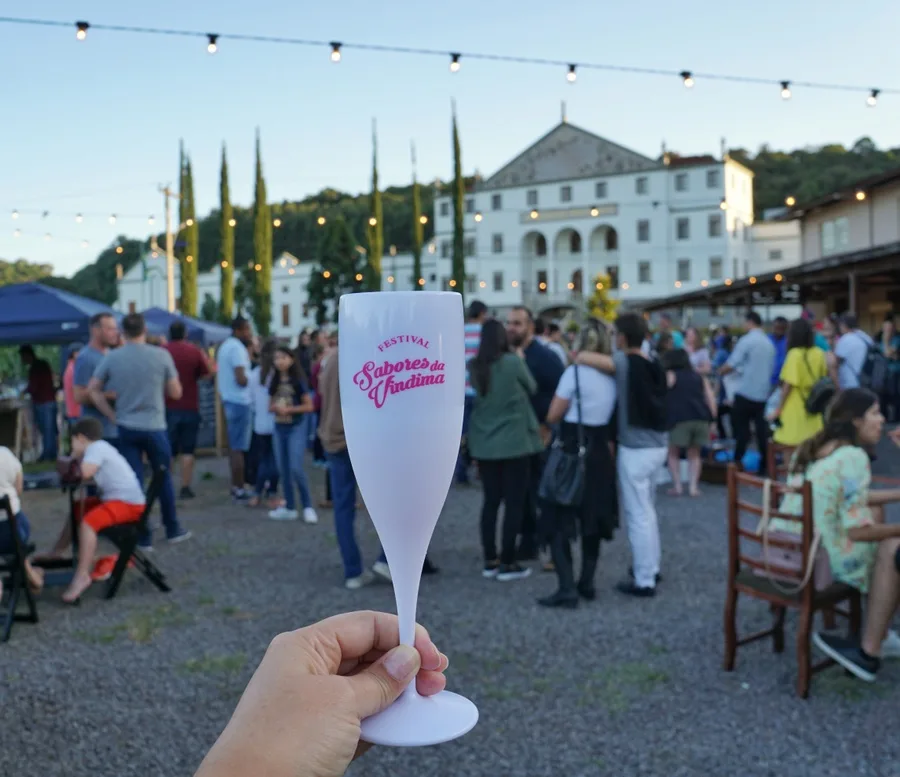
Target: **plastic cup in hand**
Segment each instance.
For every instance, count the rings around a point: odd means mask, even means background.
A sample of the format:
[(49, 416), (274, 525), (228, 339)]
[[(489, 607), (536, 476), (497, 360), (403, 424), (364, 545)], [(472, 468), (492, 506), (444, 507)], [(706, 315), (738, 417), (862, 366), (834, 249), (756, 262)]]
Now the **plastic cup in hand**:
[[(390, 568), (396, 600), (401, 643), (413, 646), (418, 592), (426, 552), (452, 479), (460, 444), (465, 391), (464, 326), (461, 295), (455, 293), (411, 292), (359, 293), (341, 296), (339, 311), (339, 378), (344, 427), (349, 454), (360, 490), (377, 531)], [(479, 712), (472, 702), (447, 690), (430, 697), (419, 696), (413, 682), (390, 708), (362, 722), (362, 739), (373, 744), (400, 746), (433, 745), (460, 737), (475, 727)]]

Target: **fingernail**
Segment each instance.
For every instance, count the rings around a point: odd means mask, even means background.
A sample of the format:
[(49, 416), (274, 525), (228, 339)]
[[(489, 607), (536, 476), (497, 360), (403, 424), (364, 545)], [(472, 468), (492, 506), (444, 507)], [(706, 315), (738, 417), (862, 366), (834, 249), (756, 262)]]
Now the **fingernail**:
[(405, 645), (399, 645), (386, 654), (383, 663), (386, 672), (394, 679), (399, 682), (407, 679), (417, 671), (419, 666), (419, 654), (413, 647)]

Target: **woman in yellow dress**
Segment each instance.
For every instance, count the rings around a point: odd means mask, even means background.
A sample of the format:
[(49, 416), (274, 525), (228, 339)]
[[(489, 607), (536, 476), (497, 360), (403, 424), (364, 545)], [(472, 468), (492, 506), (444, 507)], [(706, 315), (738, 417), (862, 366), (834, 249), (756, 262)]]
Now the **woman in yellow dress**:
[(822, 430), (824, 425), (821, 414), (809, 414), (806, 409), (806, 401), (813, 386), (828, 374), (825, 353), (815, 345), (814, 331), (807, 320), (800, 318), (791, 323), (788, 332), (788, 351), (780, 376), (781, 399), (779, 407), (769, 416), (771, 421), (778, 420), (778, 427), (774, 433), (774, 441), (782, 445), (797, 446)]

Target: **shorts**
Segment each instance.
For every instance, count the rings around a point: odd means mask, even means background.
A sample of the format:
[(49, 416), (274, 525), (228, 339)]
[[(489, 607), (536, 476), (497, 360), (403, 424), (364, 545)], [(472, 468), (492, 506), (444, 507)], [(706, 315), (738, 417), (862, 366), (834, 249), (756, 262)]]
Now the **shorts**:
[(669, 432), (669, 442), (670, 446), (678, 448), (701, 448), (709, 444), (710, 438), (710, 421), (694, 420), (681, 422), (675, 425), (673, 429)]
[(118, 501), (103, 502), (95, 497), (88, 497), (76, 504), (76, 519), (81, 520), (86, 524), (96, 533), (113, 526), (138, 522), (145, 508), (145, 504), (135, 504)]
[(251, 406), (230, 402), (222, 401), (226, 422), (228, 443), (231, 450), (245, 452), (249, 450), (251, 438)]
[[(15, 544), (14, 544), (10, 521), (6, 517), (6, 513), (2, 512), (3, 518), (0, 522), (0, 555), (11, 555), (15, 553)], [(30, 537), (30, 526), (26, 516), (20, 510), (15, 517), (20, 539), (23, 544), (27, 543)]]
[(199, 412), (195, 411), (173, 409), (167, 411), (167, 430), (173, 457), (180, 454), (189, 455), (194, 455), (201, 419)]

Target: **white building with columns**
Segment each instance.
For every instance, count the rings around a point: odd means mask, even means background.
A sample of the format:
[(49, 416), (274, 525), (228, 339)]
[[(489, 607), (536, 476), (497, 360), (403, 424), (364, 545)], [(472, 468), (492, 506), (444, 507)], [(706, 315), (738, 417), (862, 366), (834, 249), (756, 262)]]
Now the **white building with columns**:
[[(467, 194), (464, 207), (467, 289), (496, 311), (524, 303), (538, 312), (582, 305), (582, 289), (592, 292), (596, 274), (610, 275), (614, 294), (625, 303), (639, 308), (640, 302), (747, 276), (754, 262), (753, 172), (731, 158), (665, 156), (657, 161), (564, 121)], [(434, 217), (440, 287), (449, 289), (452, 249), (453, 207), (450, 193), (435, 198)]]

